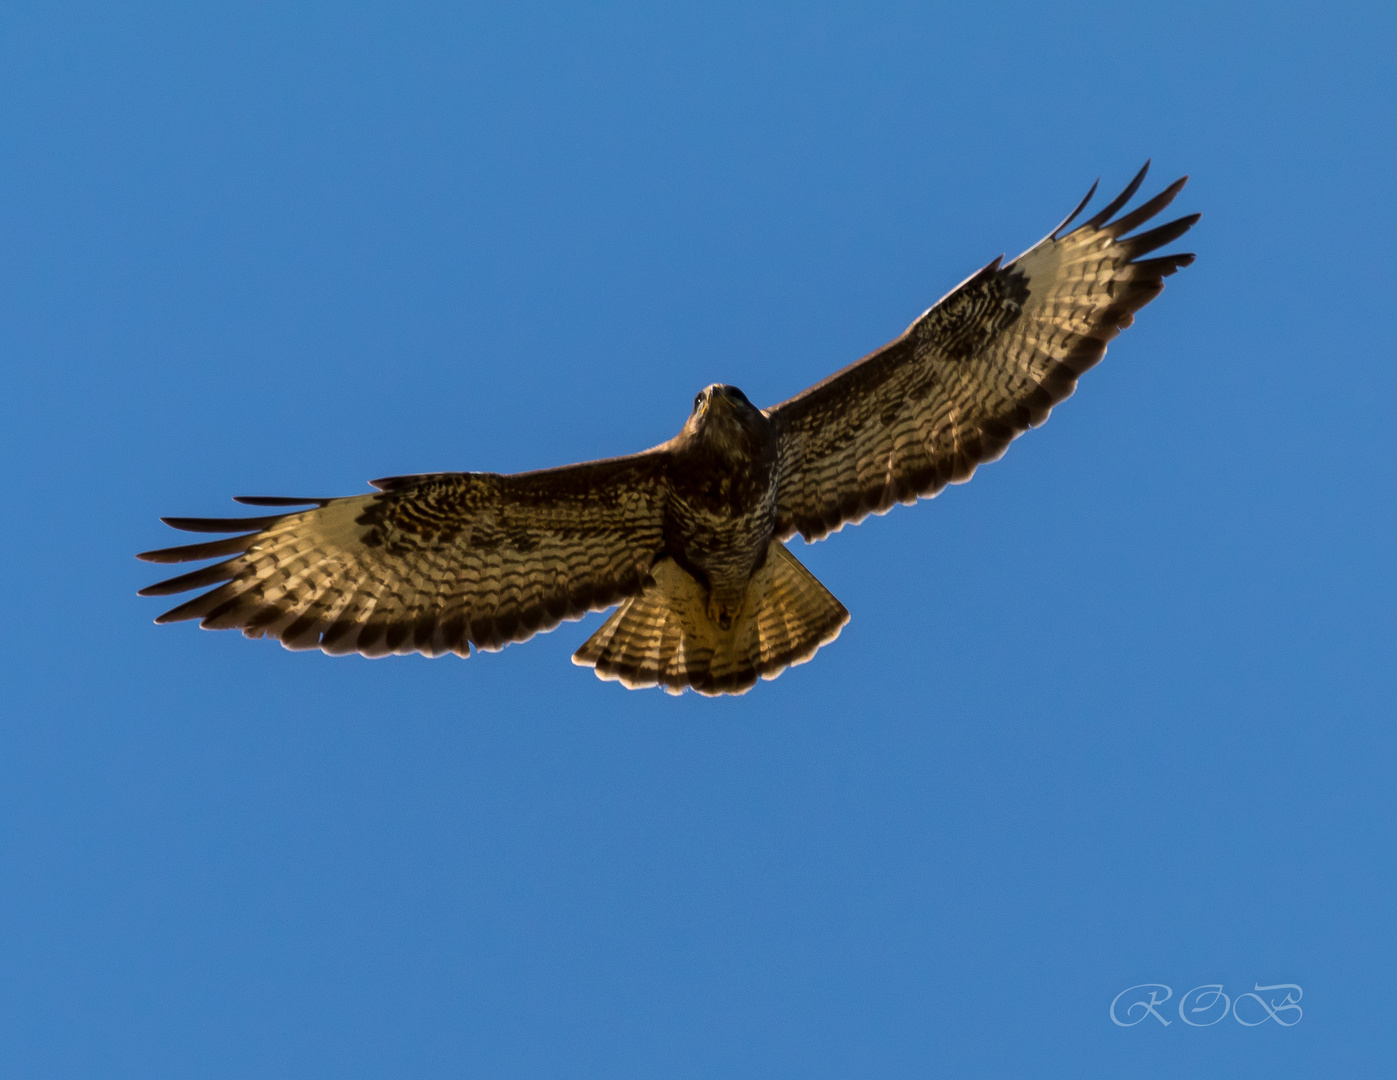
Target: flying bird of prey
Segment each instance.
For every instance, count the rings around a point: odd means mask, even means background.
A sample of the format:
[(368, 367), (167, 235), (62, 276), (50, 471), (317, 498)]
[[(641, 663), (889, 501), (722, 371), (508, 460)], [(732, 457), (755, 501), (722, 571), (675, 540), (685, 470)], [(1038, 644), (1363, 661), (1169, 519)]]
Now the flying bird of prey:
[(139, 555), (152, 563), (224, 560), (148, 587), (140, 594), (159, 596), (215, 586), (161, 616), (158, 623), (199, 619), (203, 627), (279, 639), (287, 648), (370, 655), (490, 651), (619, 602), (620, 606), (574, 655), (574, 662), (627, 686), (737, 694), (809, 658), (848, 622), (848, 611), (782, 543), (799, 531), (807, 542), (970, 478), (978, 464), (1000, 457), (1014, 437), (1041, 423), (1171, 275), (1194, 260), (1192, 253), (1144, 257), (1183, 235), (1200, 217), (1196, 213), (1128, 237), (1172, 202), (1187, 178), (1118, 218), (1146, 175), (1147, 164), (1120, 195), (1088, 221), (1067, 232), (1096, 189), (1045, 239), (1007, 265), (997, 258), (925, 312), (897, 339), (785, 402), (763, 411), (734, 386), (714, 384), (700, 392), (680, 433), (644, 453), (522, 474), (442, 473), (373, 480), (377, 493), (339, 498), (240, 497), (241, 503), (280, 509), (263, 517), (162, 519), (179, 530), (241, 535)]

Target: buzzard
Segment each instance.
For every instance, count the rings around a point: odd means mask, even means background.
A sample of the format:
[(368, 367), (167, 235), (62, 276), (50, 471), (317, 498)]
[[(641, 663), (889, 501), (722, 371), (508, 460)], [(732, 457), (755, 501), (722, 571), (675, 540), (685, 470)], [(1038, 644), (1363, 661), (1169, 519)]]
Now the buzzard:
[(660, 685), (670, 693), (737, 694), (809, 658), (849, 621), (846, 609), (782, 543), (799, 532), (807, 542), (970, 478), (978, 464), (998, 458), (1016, 436), (1041, 423), (1171, 275), (1194, 260), (1192, 253), (1144, 257), (1183, 235), (1200, 217), (1195, 214), (1128, 236), (1172, 202), (1187, 178), (1117, 218), (1146, 176), (1147, 164), (1119, 196), (1086, 222), (1067, 232), (1096, 189), (1048, 237), (1008, 264), (997, 258), (924, 313), (898, 339), (783, 403), (763, 411), (734, 386), (713, 384), (698, 394), (687, 422), (673, 439), (644, 453), (522, 474), (442, 473), (373, 480), (377, 493), (339, 498), (240, 497), (237, 502), (278, 510), (263, 517), (162, 519), (178, 530), (239, 535), (141, 554), (152, 563), (223, 560), (140, 590), (150, 597), (214, 587), (158, 617), (160, 623), (199, 619), (203, 627), (279, 639), (287, 648), (370, 655), (490, 651), (619, 602), (620, 606), (576, 653), (573, 661), (632, 688)]

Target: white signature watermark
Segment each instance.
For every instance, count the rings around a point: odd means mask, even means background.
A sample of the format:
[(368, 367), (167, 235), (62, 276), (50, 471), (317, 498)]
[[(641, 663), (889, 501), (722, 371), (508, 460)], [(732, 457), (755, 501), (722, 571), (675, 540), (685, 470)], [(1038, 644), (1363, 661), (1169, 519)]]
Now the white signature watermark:
[[(1188, 991), (1178, 1000), (1177, 1013), (1180, 1020), (1189, 1026), (1202, 1027), (1219, 1023), (1230, 1013), (1237, 1022), (1246, 1027), (1255, 1027), (1272, 1020), (1284, 1027), (1294, 1026), (1304, 1016), (1299, 1002), (1304, 992), (1298, 984), (1255, 985), (1254, 990), (1231, 997), (1225, 993), (1223, 984), (1204, 984)], [(1127, 988), (1112, 1000), (1109, 1012), (1112, 1022), (1121, 1027), (1133, 1026), (1152, 1016), (1166, 1027), (1174, 1022), (1158, 1010), (1174, 996), (1169, 985), (1150, 983)]]

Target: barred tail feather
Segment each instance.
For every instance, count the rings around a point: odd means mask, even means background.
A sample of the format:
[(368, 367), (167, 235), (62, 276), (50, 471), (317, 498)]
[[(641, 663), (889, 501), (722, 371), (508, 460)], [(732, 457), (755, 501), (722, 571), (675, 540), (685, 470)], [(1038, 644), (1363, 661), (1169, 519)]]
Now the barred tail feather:
[(652, 570), (653, 583), (624, 603), (574, 655), (574, 664), (593, 667), (599, 678), (619, 681), (630, 689), (659, 685), (674, 695), (689, 687), (705, 695), (742, 694), (760, 679), (773, 679), (788, 667), (810, 660), (821, 645), (835, 639), (850, 616), (845, 608), (780, 542), (772, 541), (766, 561), (753, 577), (743, 608), (729, 630), (721, 630), (707, 615), (707, 590), (672, 559), (662, 559)]

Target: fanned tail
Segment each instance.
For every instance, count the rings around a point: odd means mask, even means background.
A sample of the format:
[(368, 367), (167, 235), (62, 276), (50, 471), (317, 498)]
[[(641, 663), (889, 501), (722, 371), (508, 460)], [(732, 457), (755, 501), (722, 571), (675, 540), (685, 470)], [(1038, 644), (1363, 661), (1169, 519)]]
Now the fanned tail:
[(574, 664), (594, 667), (599, 678), (620, 681), (628, 689), (661, 685), (668, 693), (679, 694), (687, 687), (706, 695), (742, 694), (760, 678), (773, 679), (788, 667), (809, 660), (820, 646), (835, 639), (849, 618), (847, 610), (780, 542), (772, 541), (765, 562), (752, 578), (742, 610), (729, 630), (721, 630), (707, 615), (707, 590), (676, 562), (665, 557), (652, 570), (653, 583), (624, 603), (574, 655)]

